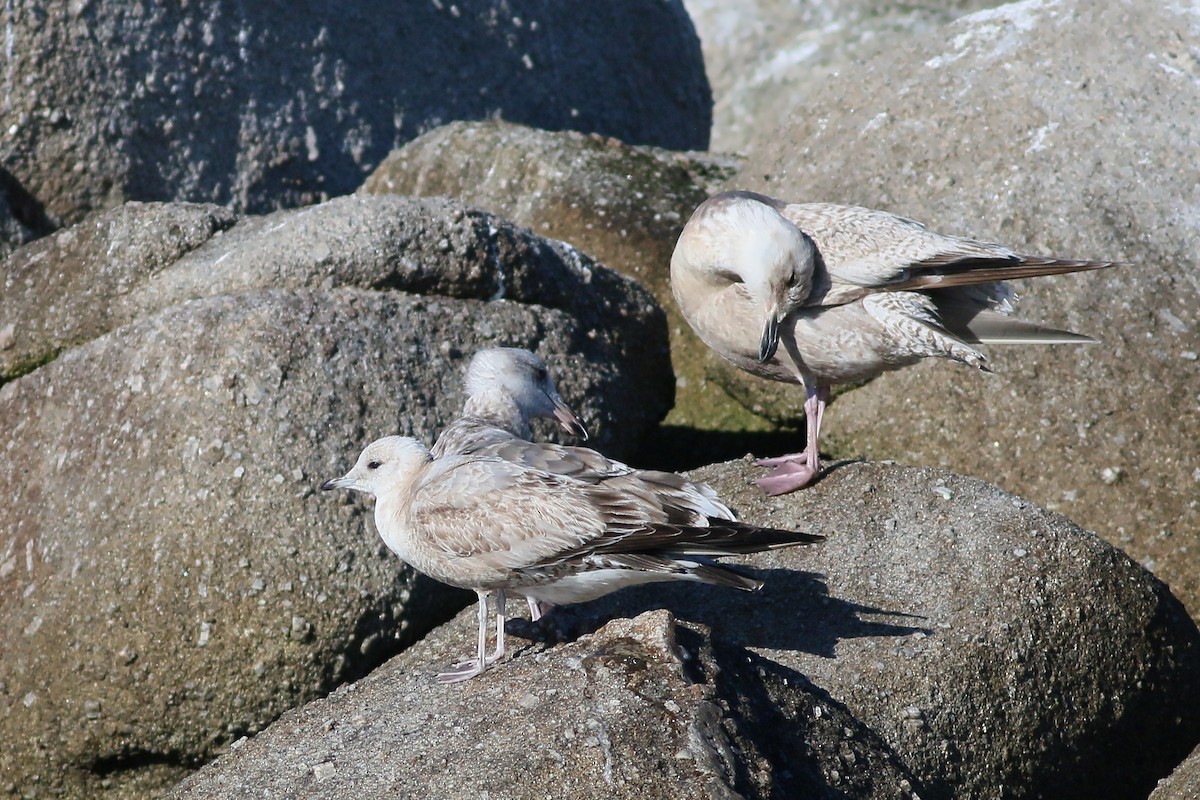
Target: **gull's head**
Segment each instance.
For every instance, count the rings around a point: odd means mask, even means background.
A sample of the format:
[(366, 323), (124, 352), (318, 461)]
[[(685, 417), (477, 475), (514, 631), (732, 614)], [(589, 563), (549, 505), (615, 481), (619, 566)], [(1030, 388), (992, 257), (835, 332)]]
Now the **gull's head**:
[(389, 487), (405, 482), (432, 460), (428, 448), (413, 438), (397, 436), (388, 436), (372, 442), (364, 449), (353, 468), (344, 476), (326, 481), (321, 486), (321, 490), (346, 489), (363, 492), (378, 497)]
[(476, 353), (467, 370), (464, 381), (468, 402), (491, 396), (500, 395), (515, 406), (524, 420), (540, 417), (555, 419), (563, 430), (586, 441), (588, 435), (583, 423), (562, 399), (544, 362), (532, 352), (518, 348), (490, 348)]
[(760, 340), (759, 361), (764, 363), (776, 353), (779, 327), (789, 314), (804, 304), (811, 292), (816, 253), (812, 240), (791, 223), (779, 216), (778, 225), (774, 225), (764, 241), (759, 241), (749, 247), (753, 263), (759, 265), (756, 284), (750, 287), (751, 294), (761, 303), (763, 329)]
[(767, 196), (749, 192), (727, 192), (710, 197), (694, 213), (676, 248), (682, 267), (706, 272), (711, 282), (723, 285), (740, 284), (748, 296), (762, 323), (758, 357), (764, 363), (774, 355), (778, 346), (779, 326), (789, 314), (804, 303), (811, 291), (817, 253), (812, 240), (784, 216), (786, 204)]

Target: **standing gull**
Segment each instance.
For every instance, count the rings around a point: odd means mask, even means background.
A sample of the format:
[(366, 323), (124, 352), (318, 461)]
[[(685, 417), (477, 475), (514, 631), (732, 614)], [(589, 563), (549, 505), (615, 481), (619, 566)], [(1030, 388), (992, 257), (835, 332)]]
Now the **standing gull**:
[(882, 211), (824, 203), (791, 204), (753, 192), (715, 194), (696, 209), (680, 236), (671, 260), (671, 290), (686, 320), (705, 343), (741, 369), (764, 378), (805, 385), (806, 451), (756, 462), (776, 469), (756, 482), (768, 494), (782, 494), (809, 485), (819, 470), (818, 437), (831, 385), (866, 380), (929, 357), (949, 358), (989, 371), (979, 344), (1091, 343), (1095, 339), (1009, 317), (1014, 296), (1004, 280), (1106, 268), (1116, 262), (1068, 260), (1021, 255), (1004, 246), (931, 232), (923, 224)]
[[(754, 592), (763, 583), (712, 562), (713, 557), (748, 553), (819, 541), (821, 536), (752, 526), (729, 520), (707, 520), (700, 526), (692, 516), (676, 519), (667, 512), (651, 513), (639, 498), (607, 486), (562, 477), (507, 460), (486, 456), (446, 456), (435, 460), (422, 444), (408, 437), (389, 436), (369, 444), (346, 476), (324, 482), (322, 489), (347, 488), (376, 496), (375, 522), (383, 541), (403, 560), (422, 573), (451, 585), (474, 589), (479, 599), (477, 652), (475, 658), (438, 675), (440, 682), (455, 682), (475, 676), (504, 655), (504, 592), (511, 592), (554, 604), (588, 601), (626, 586), (673, 580), (690, 580)], [(497, 634), (494, 654), (487, 656), (488, 595), (496, 594)]]
[[(440, 433), (431, 451), (434, 459), (449, 455), (483, 454), (515, 460), (527, 454), (521, 446), (533, 447), (531, 420), (535, 418), (554, 418), (564, 431), (584, 440), (588, 438), (586, 428), (578, 417), (561, 398), (545, 364), (535, 353), (521, 348), (502, 347), (480, 350), (473, 356), (464, 376), (465, 403), (462, 414)], [(531, 619), (536, 622), (549, 608), (532, 598), (527, 598)], [(503, 604), (503, 594), (497, 594), (497, 604)]]
[[(679, 519), (686, 517), (688, 524), (704, 526), (709, 518), (731, 520), (736, 517), (709, 485), (694, 483), (675, 473), (633, 468), (589, 448), (531, 442), (530, 418), (553, 417), (570, 433), (587, 438), (581, 422), (562, 401), (543, 361), (532, 352), (518, 348), (492, 348), (478, 351), (469, 364), (464, 381), (467, 397), (462, 415), (441, 432), (431, 451), (435, 459), (450, 455), (484, 455), (498, 457), (560, 476), (608, 486), (638, 500), (648, 514)], [(535, 622), (547, 611), (550, 605), (528, 597), (531, 615)]]

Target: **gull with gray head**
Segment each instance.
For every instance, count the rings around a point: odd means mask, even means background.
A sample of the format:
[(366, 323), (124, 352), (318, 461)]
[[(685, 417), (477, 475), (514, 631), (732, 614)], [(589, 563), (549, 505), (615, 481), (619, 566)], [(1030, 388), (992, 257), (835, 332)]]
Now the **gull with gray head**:
[(497, 442), (513, 439), (532, 440), (531, 420), (535, 418), (554, 418), (564, 431), (585, 441), (589, 436), (581, 420), (562, 399), (545, 363), (537, 355), (526, 349), (502, 347), (480, 350), (472, 357), (464, 377), (466, 399), (461, 415), (441, 432), (432, 449), (435, 459), (445, 455), (474, 453)]
[[(425, 575), (454, 586), (474, 589), (479, 599), (476, 656), (437, 676), (444, 683), (475, 677), (504, 655), (505, 594), (512, 593), (554, 604), (585, 602), (626, 586), (665, 581), (687, 580), (751, 591), (761, 588), (762, 582), (714, 562), (715, 557), (756, 552), (819, 541), (818, 535), (757, 527), (725, 519), (700, 520), (695, 516), (647, 506), (643, 499), (609, 486), (560, 476), (505, 459), (479, 455), (434, 457), (422, 444), (408, 437), (389, 436), (369, 444), (346, 476), (324, 482), (322, 489), (346, 488), (375, 496), (374, 518), (381, 538), (400, 558)], [(496, 646), (492, 656), (487, 654), (488, 596), (496, 596)]]
[(1070, 260), (1021, 255), (1007, 247), (929, 231), (923, 224), (882, 211), (824, 203), (788, 203), (756, 193), (740, 191), (717, 194), (699, 205), (679, 237), (671, 262), (671, 291), (687, 322), (706, 344), (742, 370), (769, 379), (804, 385), (807, 443), (806, 451), (756, 462), (775, 469), (757, 482), (768, 494), (781, 494), (806, 486), (818, 475), (818, 437), (831, 385), (862, 382), (929, 357), (949, 358), (988, 371), (980, 344), (1032, 344), (1093, 343), (1093, 338), (1009, 317), (1014, 295), (1002, 281), (1112, 267), (1117, 262)]
[[(567, 432), (587, 437), (581, 422), (562, 401), (542, 359), (526, 349), (504, 347), (481, 350), (471, 359), (464, 380), (467, 397), (462, 415), (441, 432), (431, 451), (436, 459), (449, 455), (483, 455), (497, 457), (560, 476), (606, 486), (624, 492), (646, 506), (647, 513), (668, 515), (678, 519), (689, 514), (690, 524), (704, 525), (708, 519), (734, 520), (734, 515), (709, 485), (690, 481), (675, 473), (635, 469), (589, 448), (531, 441), (530, 418), (554, 417)], [(531, 619), (538, 620), (550, 606), (529, 597)]]

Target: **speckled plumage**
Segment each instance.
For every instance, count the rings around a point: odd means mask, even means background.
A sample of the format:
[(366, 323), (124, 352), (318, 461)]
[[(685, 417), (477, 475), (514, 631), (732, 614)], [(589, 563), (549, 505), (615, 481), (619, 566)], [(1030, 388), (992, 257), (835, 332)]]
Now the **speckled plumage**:
[(464, 376), (465, 401), (462, 415), (442, 431), (432, 449), (435, 458), (453, 454), (468, 454), (480, 452), (491, 446), (514, 440), (528, 441), (532, 438), (531, 419), (541, 417), (557, 419), (565, 431), (586, 440), (588, 434), (581, 421), (561, 398), (545, 364), (536, 354), (521, 348), (490, 348), (477, 352), (473, 357)]
[(709, 486), (692, 482), (674, 473), (635, 469), (589, 448), (531, 442), (530, 418), (537, 416), (556, 416), (570, 432), (569, 421), (582, 433), (582, 424), (560, 399), (551, 377), (538, 356), (526, 350), (515, 348), (496, 348), (477, 352), (465, 376), (467, 398), (463, 414), (440, 434), (432, 450), (435, 459), (449, 455), (490, 455), (559, 476), (596, 484), (602, 483), (640, 500), (648, 513), (688, 524), (702, 524), (706, 518), (734, 519), (734, 515)]
[(326, 482), (322, 489), (349, 488), (376, 496), (375, 519), (379, 533), (390, 549), (420, 572), (451, 585), (474, 589), (480, 597), (480, 638), (477, 659), (441, 676), (443, 680), (460, 680), (481, 672), (490, 661), (485, 657), (487, 596), (496, 591), (498, 624), (496, 659), (503, 654), (503, 598), (506, 591), (556, 603), (585, 601), (628, 585), (682, 579), (754, 590), (762, 583), (710, 562), (710, 558), (818, 541), (821, 536), (762, 528), (722, 519), (698, 519), (689, 513), (681, 519), (635, 495), (607, 485), (570, 479), (492, 456), (453, 455), (435, 459), (417, 440), (393, 436), (369, 444), (347, 476)]
[(830, 385), (860, 382), (931, 356), (952, 359), (986, 370), (986, 359), (977, 344), (1092, 342), (1091, 338), (1008, 317), (1013, 296), (1003, 280), (1104, 268), (1116, 262), (1065, 260), (1022, 255), (1004, 246), (936, 233), (915, 221), (872, 209), (823, 203), (792, 204), (750, 192), (730, 192), (712, 196), (697, 208), (681, 235), (672, 257), (671, 280), (674, 297), (687, 321), (705, 343), (741, 369), (768, 379), (805, 385), (809, 440), (806, 452), (761, 462), (778, 468), (759, 482), (768, 493), (778, 494), (808, 485), (818, 470), (817, 439)]

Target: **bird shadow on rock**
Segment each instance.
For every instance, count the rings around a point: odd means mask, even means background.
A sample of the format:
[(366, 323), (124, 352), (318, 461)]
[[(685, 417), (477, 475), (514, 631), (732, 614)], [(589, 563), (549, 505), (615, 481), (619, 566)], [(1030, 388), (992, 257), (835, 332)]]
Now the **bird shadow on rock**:
[(755, 593), (691, 583), (654, 584), (629, 588), (587, 603), (555, 608), (536, 624), (523, 619), (510, 620), (507, 629), (516, 636), (550, 645), (570, 642), (594, 632), (614, 618), (633, 617), (656, 608), (670, 610), (678, 620), (708, 626), (716, 640), (734, 646), (796, 651), (833, 659), (838, 641), (868, 637), (902, 637), (916, 634), (933, 635), (932, 629), (908, 622), (925, 618), (901, 611), (884, 609), (831, 597), (822, 574), (784, 569), (762, 569), (739, 567), (739, 571), (763, 581), (764, 587)]
[(742, 431), (702, 430), (690, 427), (673, 425), (660, 425), (643, 439), (634, 466), (645, 469), (656, 469), (676, 472), (689, 470), (716, 463), (739, 459), (749, 453), (759, 457), (775, 456), (804, 450), (807, 441), (804, 429), (756, 432)]
[[(756, 458), (769, 458), (804, 451), (807, 444), (805, 429), (767, 432), (723, 431), (700, 430), (681, 426), (660, 425), (642, 441), (635, 459), (629, 463), (639, 468), (683, 472), (714, 464), (740, 459), (749, 454)], [(821, 482), (832, 472), (850, 463), (864, 463), (868, 460), (862, 457), (834, 458), (823, 452), (820, 471), (808, 488)], [(768, 475), (771, 469), (763, 467), (762, 475)]]

